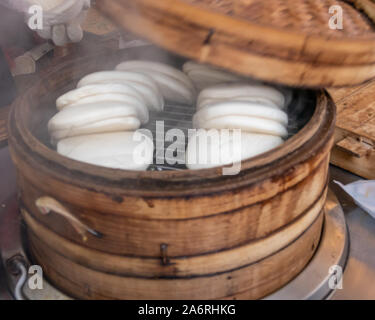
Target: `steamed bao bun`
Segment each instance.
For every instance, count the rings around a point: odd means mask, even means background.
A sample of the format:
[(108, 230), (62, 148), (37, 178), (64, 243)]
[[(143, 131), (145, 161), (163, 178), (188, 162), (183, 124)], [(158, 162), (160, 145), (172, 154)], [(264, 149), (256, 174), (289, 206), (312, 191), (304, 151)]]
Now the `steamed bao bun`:
[[(131, 72), (119, 71), (113, 70), (115, 71), (102, 71), (93, 73), (88, 75), (81, 79), (77, 85), (77, 89), (86, 86), (98, 84), (122, 84), (129, 85), (134, 88), (137, 93), (144, 98), (147, 108), (153, 111), (162, 111), (164, 108), (164, 99), (156, 83), (152, 78), (145, 74), (135, 72)], [(107, 98), (112, 99), (111, 96)]]
[[(241, 82), (245, 80), (245, 78), (222, 69), (207, 65), (208, 64), (202, 64), (192, 61), (187, 61), (183, 66), (183, 70), (186, 75), (191, 79), (197, 89), (200, 90), (217, 85), (227, 83), (237, 83)], [(249, 80), (247, 79), (248, 82), (255, 83), (255, 81)]]
[(57, 147), (57, 152), (62, 155), (75, 160), (99, 166), (117, 169), (130, 170), (146, 170), (149, 165), (152, 164), (154, 147), (153, 141), (145, 134), (137, 132), (117, 132), (85, 135), (64, 139), (58, 142)]
[(241, 129), (249, 132), (274, 135), (282, 137), (286, 137), (288, 133), (286, 127), (288, 123), (288, 117), (286, 113), (279, 109), (257, 103), (237, 101), (228, 101), (224, 102), (221, 102), (207, 106), (199, 110), (193, 117), (193, 126), (196, 128), (201, 128), (208, 129), (212, 128), (219, 129)]
[(283, 93), (273, 87), (265, 85), (256, 84), (254, 85), (246, 83), (236, 83), (232, 84), (222, 84), (206, 88), (200, 92), (197, 101), (197, 109), (200, 109), (208, 104), (205, 100), (210, 99), (215, 99), (221, 101), (245, 101), (263, 104), (272, 103), (273, 106), (277, 108), (284, 109), (286, 105), (286, 99)]
[(233, 130), (230, 130), (228, 135), (221, 135), (219, 130), (214, 130), (216, 131), (199, 129), (197, 132), (190, 137), (186, 153), (186, 164), (188, 168), (193, 170), (206, 169), (230, 164), (240, 162), (244, 159), (247, 159), (268, 151), (282, 144), (283, 140), (279, 137), (271, 135), (260, 134), (245, 132), (241, 132), (239, 140)]
[(194, 103), (196, 98), (196, 90), (190, 78), (181, 71), (169, 65), (157, 62), (140, 60), (132, 60), (123, 62), (116, 66), (116, 70), (120, 71), (135, 72), (145, 74), (154, 80), (165, 99), (170, 102), (185, 104), (189, 104), (190, 105)]
[[(282, 144), (284, 139), (288, 136), (287, 126), (288, 122), (288, 115), (284, 110), (286, 102), (284, 94), (273, 87), (255, 84), (234, 84), (218, 85), (204, 89), (198, 96), (197, 105), (197, 111), (193, 117), (193, 127), (203, 129), (189, 138), (188, 151), (186, 156), (187, 167), (194, 170), (221, 166), (242, 161), (268, 151)], [(216, 129), (219, 137), (204, 139), (203, 137), (214, 131), (211, 129)], [(234, 142), (235, 136), (232, 129), (239, 129), (242, 137)], [(229, 138), (221, 135), (222, 129), (229, 129)], [(208, 159), (203, 156), (208, 155)]]
[[(233, 91), (232, 88), (237, 88), (241, 90), (241, 84), (255, 87), (262, 86), (262, 82), (241, 75), (235, 74), (223, 69), (205, 64), (198, 63), (194, 61), (188, 61), (183, 66), (184, 73), (191, 79), (198, 91), (206, 90), (204, 89), (214, 88), (221, 85), (223, 89), (222, 92), (225, 95), (228, 91), (232, 97), (225, 97), (213, 96), (212, 99), (217, 100), (231, 100), (247, 101), (247, 99), (251, 97), (248, 92), (244, 95), (240, 92)], [(293, 91), (287, 88), (278, 86), (277, 89), (272, 87), (272, 90), (277, 90), (283, 94), (285, 102), (284, 107), (288, 106), (292, 100), (293, 96)], [(208, 102), (200, 100), (197, 104), (198, 109)], [(264, 99), (258, 95), (258, 98), (267, 104), (271, 101), (268, 99)]]
[(75, 160), (99, 166), (127, 170), (145, 170), (152, 163), (154, 147), (152, 139), (136, 130), (149, 121), (149, 109), (158, 112), (164, 108), (164, 100), (155, 82), (146, 75), (134, 72), (104, 71), (88, 75), (79, 81), (77, 88), (66, 93), (57, 99), (56, 105), (59, 112), (47, 123), (52, 143), (57, 145), (57, 152), (62, 155)]

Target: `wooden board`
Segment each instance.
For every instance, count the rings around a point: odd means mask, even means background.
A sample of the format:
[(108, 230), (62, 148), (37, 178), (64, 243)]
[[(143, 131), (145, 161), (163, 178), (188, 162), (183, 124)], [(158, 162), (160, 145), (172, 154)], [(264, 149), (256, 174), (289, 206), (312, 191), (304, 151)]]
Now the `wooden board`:
[(335, 136), (335, 146), (332, 151), (331, 158), (331, 163), (365, 178), (370, 179), (375, 179), (375, 81), (371, 81), (361, 86), (345, 89), (334, 89), (329, 91), (335, 101), (337, 106), (337, 120)]

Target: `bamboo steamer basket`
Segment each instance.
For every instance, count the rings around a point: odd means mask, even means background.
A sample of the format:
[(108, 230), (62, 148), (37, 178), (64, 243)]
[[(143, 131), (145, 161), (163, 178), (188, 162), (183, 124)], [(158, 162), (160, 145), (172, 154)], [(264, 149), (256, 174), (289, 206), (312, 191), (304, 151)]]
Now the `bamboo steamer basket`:
[[(41, 266), (51, 282), (73, 297), (88, 299), (255, 299), (263, 297), (281, 287), (296, 276), (308, 264), (318, 245), (324, 221), (323, 208), (327, 190), (329, 155), (333, 142), (335, 106), (324, 90), (316, 91), (310, 119), (299, 132), (276, 149), (243, 162), (240, 174), (233, 176), (222, 176), (222, 168), (193, 171), (136, 172), (103, 168), (82, 163), (60, 156), (47, 144), (46, 123), (55, 112), (54, 101), (61, 94), (74, 87), (82, 76), (101, 69), (110, 69), (120, 61), (134, 58), (133, 53), (106, 52), (95, 56), (68, 61), (50, 70), (13, 105), (9, 123), (9, 146), (18, 172), (21, 212), (27, 226), (27, 241), (32, 259)], [(297, 85), (324, 84), (333, 81), (332, 73), (320, 74), (308, 69), (304, 77), (295, 77), (296, 69), (291, 72), (283, 71), (285, 60), (290, 67), (294, 62), (272, 57), (276, 61), (274, 78), (258, 72), (258, 66), (249, 67), (249, 62), (254, 63), (252, 50), (246, 46), (241, 49), (227, 37), (225, 45), (215, 45), (217, 27), (206, 28), (215, 32), (208, 40), (201, 34), (200, 50), (188, 50), (189, 46), (177, 49), (178, 39), (195, 44), (197, 33), (186, 34), (185, 24), (195, 27), (200, 23), (191, 24), (192, 13), (206, 13), (205, 8), (199, 8), (186, 2), (167, 0), (163, 4), (145, 0), (127, 1), (104, 0), (97, 5), (108, 13), (121, 25), (152, 39), (155, 43), (179, 54), (267, 80)], [(371, 77), (372, 64), (371, 45), (366, 37), (359, 40), (368, 60), (360, 54), (362, 72), (352, 79), (353, 83)], [(180, 29), (169, 23), (172, 19), (159, 20), (162, 10), (169, 10), (167, 4), (173, 5), (173, 14), (187, 10)], [(217, 19), (229, 19), (241, 24), (226, 31), (235, 30), (249, 22), (215, 11), (207, 12), (209, 19), (202, 23), (216, 25)], [(359, 51), (349, 55), (342, 53), (346, 58), (336, 65), (336, 69), (347, 70)], [(37, 199), (47, 199), (51, 210), (48, 214), (41, 212), (36, 205)], [(329, 65), (334, 62), (329, 50), (314, 57)], [(133, 5), (142, 12), (130, 27), (127, 19), (133, 17)], [(296, 65), (308, 63), (309, 55), (300, 53), (300, 59), (295, 55)], [(350, 82), (349, 73), (343, 72), (347, 77), (339, 79), (337, 84)], [(147, 34), (152, 26), (162, 36)], [(144, 57), (158, 55), (147, 49)], [(277, 47), (280, 34), (272, 37)], [(164, 41), (169, 31), (172, 41)], [(319, 45), (305, 47), (314, 51)], [(268, 26), (270, 30), (276, 31), (275, 26)], [(145, 30), (135, 28), (146, 25)], [(219, 42), (224, 38), (217, 36)]]
[[(317, 104), (310, 120), (301, 131), (277, 149), (242, 163), (242, 172), (237, 176), (222, 176), (222, 168), (195, 171), (135, 172), (102, 168), (82, 163), (60, 156), (48, 144), (46, 129), (48, 120), (55, 111), (54, 101), (61, 93), (73, 88), (82, 76), (101, 67), (108, 69), (105, 59), (117, 64), (115, 55), (111, 57), (106, 53), (97, 58), (74, 59), (51, 70), (19, 99), (11, 111), (9, 129), (11, 154), (17, 168), (22, 216), (26, 222), (29, 248), (34, 261), (43, 267), (44, 273), (50, 281), (69, 294), (77, 298), (173, 299), (259, 298), (283, 285), (300, 272), (313, 255), (318, 245), (323, 221), (323, 208), (326, 195), (329, 152), (333, 142), (334, 106), (328, 95), (322, 91), (316, 96)], [(56, 202), (49, 214), (44, 214), (36, 207), (36, 201), (45, 196)], [(85, 233), (78, 232), (76, 223), (62, 215), (61, 207), (90, 229)], [(119, 62), (125, 57), (117, 57)]]

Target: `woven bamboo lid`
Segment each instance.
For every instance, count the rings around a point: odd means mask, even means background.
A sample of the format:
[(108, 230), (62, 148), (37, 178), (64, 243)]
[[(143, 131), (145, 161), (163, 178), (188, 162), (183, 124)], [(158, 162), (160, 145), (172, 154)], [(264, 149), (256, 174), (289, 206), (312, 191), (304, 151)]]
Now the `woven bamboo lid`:
[[(122, 27), (164, 48), (192, 59), (222, 67), (243, 74), (255, 77), (263, 80), (297, 86), (320, 87), (348, 86), (358, 84), (375, 77), (375, 25), (369, 17), (375, 17), (375, 3), (370, 0), (353, 0), (349, 1), (329, 0), (167, 0), (160, 1), (149, 0), (100, 0), (96, 6)], [(340, 12), (333, 5), (342, 7), (343, 29), (331, 29), (329, 23), (336, 23), (334, 16)], [(364, 10), (362, 11), (355, 7), (354, 2)]]

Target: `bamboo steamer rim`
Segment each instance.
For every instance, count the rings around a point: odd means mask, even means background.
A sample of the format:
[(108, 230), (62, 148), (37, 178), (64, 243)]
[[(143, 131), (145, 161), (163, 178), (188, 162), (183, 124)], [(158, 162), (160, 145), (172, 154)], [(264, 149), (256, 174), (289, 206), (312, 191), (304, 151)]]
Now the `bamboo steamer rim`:
[[(313, 87), (317, 88), (351, 86), (362, 83), (375, 77), (375, 29), (366, 37), (355, 36), (345, 37), (332, 37), (329, 33), (315, 34), (310, 31), (291, 30), (260, 24), (241, 18), (230, 16), (206, 7), (200, 7), (181, 0), (165, 0), (161, 1), (147, 0), (104, 0), (97, 3), (98, 8), (123, 28), (149, 40), (163, 48), (192, 59), (227, 69), (235, 72), (267, 81), (295, 86)], [(351, 8), (351, 12), (356, 10), (345, 3), (337, 1)], [(356, 20), (351, 24), (356, 27)], [(363, 17), (364, 22), (368, 18)]]
[[(311, 157), (311, 153), (323, 144), (328, 144), (333, 134), (335, 118), (335, 107), (327, 92), (321, 91), (317, 97), (317, 106), (311, 119), (297, 134), (289, 139), (282, 145), (266, 153), (242, 162), (241, 173), (236, 176), (222, 176), (222, 167), (199, 170), (165, 171), (137, 171), (119, 170), (95, 166), (70, 159), (63, 156), (51, 149), (36, 138), (29, 128), (29, 103), (36, 103), (34, 95), (41, 95), (40, 91), (44, 83), (49, 83), (49, 78), (70, 66), (74, 67), (82, 61), (86, 61), (87, 57), (80, 59), (63, 63), (53, 68), (14, 102), (10, 117), (9, 125), (11, 150), (21, 152), (37, 168), (50, 176), (85, 189), (94, 189), (100, 192), (110, 193), (114, 191), (130, 195), (150, 197), (164, 196), (199, 195), (211, 193), (215, 193), (238, 188), (264, 180), (287, 170)], [(316, 141), (311, 143), (311, 139)]]

